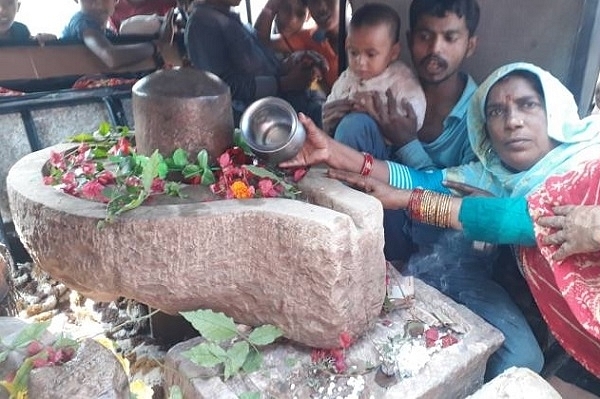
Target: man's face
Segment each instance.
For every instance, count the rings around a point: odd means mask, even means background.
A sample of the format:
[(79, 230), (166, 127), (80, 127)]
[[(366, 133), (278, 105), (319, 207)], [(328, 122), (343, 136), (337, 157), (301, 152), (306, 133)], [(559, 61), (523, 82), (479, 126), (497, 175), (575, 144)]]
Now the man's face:
[(364, 26), (357, 28), (350, 28), (346, 42), (346, 48), (348, 56), (349, 67), (360, 79), (370, 79), (381, 74), (393, 60), (398, 59), (400, 48), (399, 43), (394, 43), (390, 33), (390, 27), (384, 24), (380, 24), (373, 26)]
[(17, 12), (19, 8), (20, 4), (17, 0), (0, 0), (0, 35), (5, 33), (9, 30), (13, 23)]
[(443, 82), (458, 72), (464, 59), (468, 58), (474, 51), (476, 44), (476, 37), (469, 37), (465, 17), (459, 18), (455, 13), (448, 13), (442, 18), (429, 15), (424, 15), (420, 17), (413, 31), (409, 32), (408, 40), (413, 63), (421, 82), (425, 84), (434, 84)]
[(119, 0), (80, 0), (81, 10), (87, 14), (94, 16), (95, 19), (101, 22), (106, 21), (114, 12), (116, 4)]

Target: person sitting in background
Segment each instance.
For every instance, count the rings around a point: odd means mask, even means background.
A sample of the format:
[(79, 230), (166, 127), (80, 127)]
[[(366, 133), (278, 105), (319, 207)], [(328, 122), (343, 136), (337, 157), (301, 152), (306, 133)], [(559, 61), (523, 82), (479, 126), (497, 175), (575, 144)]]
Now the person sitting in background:
[(172, 37), (170, 26), (163, 30), (160, 38), (156, 41), (130, 44), (114, 45), (109, 39), (117, 38), (118, 34), (107, 26), (108, 19), (113, 13), (118, 0), (78, 0), (82, 9), (73, 16), (63, 31), (62, 38), (82, 40), (89, 50), (97, 56), (109, 68), (114, 69), (137, 63), (149, 59), (153, 59), (157, 67), (161, 67), (164, 62), (161, 55), (161, 47), (169, 45)]
[(311, 97), (307, 91), (312, 79), (312, 64), (291, 56), (281, 62), (272, 50), (260, 42), (254, 32), (242, 23), (238, 14), (230, 10), (231, 6), (239, 5), (241, 0), (206, 0), (204, 3), (196, 3), (185, 28), (185, 41), (189, 59), (194, 67), (214, 73), (229, 85), (231, 91), (234, 120), (237, 125), (242, 112), (255, 100), (269, 96), (278, 96), (286, 100), (297, 110), (309, 114), (320, 125), (321, 106), (322, 102)]
[(134, 16), (143, 15), (149, 16), (154, 15), (159, 22), (163, 21), (160, 17), (167, 15), (171, 9), (177, 7), (177, 0), (120, 0), (116, 5), (113, 13), (109, 18), (110, 27), (115, 31), (121, 33), (120, 29), (122, 22)]
[[(422, 127), (425, 115), (426, 105), (425, 95), (417, 79), (409, 67), (399, 60), (400, 52), (400, 31), (401, 21), (395, 10), (385, 4), (371, 3), (363, 6), (356, 10), (352, 16), (346, 42), (346, 48), (349, 65), (348, 69), (341, 74), (334, 84), (331, 92), (327, 99), (325, 106), (329, 103), (342, 100), (359, 103), (377, 95), (385, 108), (393, 104), (386, 102), (388, 98), (399, 106), (398, 113), (403, 114), (407, 109), (416, 125), (412, 128), (417, 130)], [(333, 135), (334, 126), (325, 125), (324, 130)]]
[(7, 43), (20, 44), (29, 42), (32, 40), (36, 40), (41, 44), (47, 41), (56, 40), (56, 36), (51, 34), (43, 33), (38, 34), (33, 38), (28, 28), (25, 24), (15, 21), (16, 15), (20, 7), (20, 2), (17, 0), (0, 0), (0, 43)]
[[(325, 42), (315, 40), (313, 36), (317, 30), (317, 26), (306, 27), (306, 23), (309, 19), (308, 0), (269, 0), (258, 16), (254, 24), (258, 37), (262, 43), (285, 57), (294, 53), (298, 54), (302, 51), (314, 52), (323, 58), (324, 68), (314, 68), (311, 89), (320, 93), (325, 97), (330, 91), (331, 87), (337, 76), (337, 70), (332, 70), (329, 64), (333, 63), (337, 69), (337, 56)], [(271, 32), (274, 23), (277, 33), (273, 34)]]
[[(300, 115), (307, 132), (306, 142), (297, 157), (279, 166), (294, 167), (324, 163), (331, 167), (343, 171), (330, 171), (331, 176), (358, 185), (381, 200), (386, 209), (408, 209), (412, 219), (446, 228), (453, 227), (451, 214), (445, 211), (451, 202), (450, 190), (441, 183), (445, 180), (469, 184), (499, 197), (510, 198), (527, 196), (537, 189), (548, 176), (569, 171), (580, 163), (597, 159), (600, 152), (600, 119), (596, 117), (579, 118), (577, 106), (572, 95), (564, 85), (548, 72), (534, 65), (523, 63), (513, 63), (495, 70), (481, 85), (470, 102), (468, 117), (468, 133), (470, 142), (479, 162), (433, 171), (420, 171), (389, 161), (371, 160), (368, 156), (334, 140), (321, 130), (317, 129), (306, 116)], [(503, 359), (491, 357), (486, 372), (487, 380), (512, 365), (526, 366), (539, 373), (543, 362), (541, 351), (531, 333), (520, 328), (504, 331), (505, 341), (513, 344), (513, 351), (503, 354)], [(489, 219), (497, 217), (500, 213), (486, 210), (469, 216), (472, 224), (490, 228), (489, 235), (512, 234), (505, 242), (520, 242), (520, 235), (509, 222), (501, 227), (492, 224)], [(461, 303), (471, 297), (488, 298), (494, 306), (488, 310), (493, 314), (503, 310), (494, 299), (487, 285), (472, 284), (467, 290), (446, 293)], [(400, 189), (410, 190), (421, 187), (444, 194), (428, 192), (426, 200), (422, 191), (410, 203), (411, 192), (392, 190), (387, 184)], [(433, 245), (430, 272), (436, 273), (437, 262), (444, 263), (444, 256)], [(444, 208), (422, 207), (428, 200), (442, 195)], [(505, 320), (504, 324), (512, 324), (523, 317), (518, 311)], [(439, 288), (444, 292), (461, 288), (447, 282)], [(489, 315), (473, 310), (488, 321)], [(489, 241), (483, 236), (477, 236), (480, 240)], [(508, 222), (514, 217), (508, 213)], [(536, 243), (530, 239), (529, 245)]]

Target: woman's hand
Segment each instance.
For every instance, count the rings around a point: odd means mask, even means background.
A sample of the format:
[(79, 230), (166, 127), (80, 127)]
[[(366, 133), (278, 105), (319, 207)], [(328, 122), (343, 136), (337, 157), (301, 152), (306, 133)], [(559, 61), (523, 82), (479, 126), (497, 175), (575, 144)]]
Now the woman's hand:
[(564, 206), (558, 206), (553, 208), (555, 216), (547, 216), (541, 217), (536, 221), (540, 226), (555, 228), (556, 232), (543, 238), (543, 243), (548, 244), (558, 245), (559, 249), (554, 255), (554, 260), (562, 260), (571, 255), (581, 253), (595, 252), (600, 250), (600, 206), (587, 206), (568, 205)]
[(326, 132), (333, 136), (335, 129), (339, 123), (342, 118), (353, 111), (355, 107), (355, 102), (351, 100), (345, 99), (340, 99), (324, 103), (322, 113), (323, 127)]
[(404, 190), (399, 190), (394, 188), (388, 184), (373, 178), (355, 173), (331, 168), (328, 172), (328, 176), (347, 183), (353, 187), (375, 197), (381, 202), (384, 209), (407, 209), (410, 196), (410, 191)]
[(310, 166), (321, 163), (328, 163), (330, 156), (330, 145), (333, 139), (315, 125), (311, 119), (302, 113), (298, 113), (299, 120), (305, 128), (306, 134), (306, 139), (303, 146), (298, 154), (293, 159), (278, 164), (282, 168), (286, 168)]
[(387, 103), (385, 105), (380, 96), (377, 92), (365, 92), (356, 94), (355, 99), (357, 103), (356, 110), (368, 113), (377, 123), (386, 141), (394, 145), (402, 147), (417, 138), (417, 116), (412, 106), (409, 101), (403, 98), (401, 101), (402, 113), (398, 109), (397, 102), (391, 90), (387, 88), (386, 93)]

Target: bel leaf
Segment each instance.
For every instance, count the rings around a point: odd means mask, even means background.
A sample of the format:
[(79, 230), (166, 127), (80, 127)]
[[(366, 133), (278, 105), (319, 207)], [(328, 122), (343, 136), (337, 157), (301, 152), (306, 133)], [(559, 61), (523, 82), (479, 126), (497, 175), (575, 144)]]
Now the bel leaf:
[(50, 324), (50, 320), (45, 322), (37, 323), (33, 323), (28, 325), (18, 334), (10, 345), (13, 348), (18, 348), (26, 345), (30, 343), (31, 341), (38, 340), (45, 330), (46, 331)]
[(205, 168), (203, 171), (202, 175), (201, 182), (203, 185), (209, 185), (215, 183), (216, 180), (213, 172), (209, 168)]
[(200, 175), (201, 170), (199, 166), (195, 164), (188, 164), (183, 168), (182, 173), (185, 178), (188, 178)]
[(198, 165), (199, 165), (201, 169), (207, 169), (208, 167), (208, 153), (206, 149), (202, 149), (198, 154), (197, 157)]
[(281, 178), (274, 173), (266, 169), (267, 168), (258, 167), (251, 165), (244, 165), (250, 172), (259, 177), (263, 177), (271, 179), (280, 184), (287, 190), (293, 190), (294, 186), (286, 182)]
[(83, 143), (84, 142), (93, 142), (95, 141), (93, 135), (88, 133), (81, 133), (76, 135), (69, 138), (69, 141), (74, 142), (79, 142)]
[(183, 167), (189, 164), (187, 151), (184, 150), (180, 148), (179, 148), (174, 151), (172, 159), (174, 164), (179, 167)]
[(260, 392), (252, 391), (254, 392), (246, 392), (242, 393), (237, 397), (240, 399), (260, 399)]
[(141, 178), (144, 189), (149, 192), (151, 191), (151, 188), (154, 178), (158, 176), (159, 172), (159, 165), (162, 160), (162, 158), (157, 149), (155, 151), (147, 161), (143, 165), (142, 177)]
[(248, 354), (242, 368), (246, 373), (251, 373), (259, 370), (262, 364), (262, 357), (261, 353), (254, 349), (252, 349)]
[(16, 374), (13, 380), (13, 387), (17, 392), (22, 391), (26, 391), (28, 386), (28, 382), (30, 373), (33, 368), (33, 360), (27, 357), (21, 365)]
[(242, 367), (246, 359), (250, 349), (249, 344), (245, 341), (239, 341), (234, 344), (227, 352), (227, 359), (226, 364), (231, 363), (231, 370), (234, 374)]
[(248, 337), (248, 340), (253, 344), (258, 346), (270, 344), (283, 335), (283, 331), (277, 327), (272, 325), (264, 325), (254, 329)]
[(183, 352), (183, 355), (198, 365), (205, 367), (212, 367), (225, 361), (227, 357), (226, 352), (219, 346), (213, 343), (205, 342), (193, 347), (187, 351)]
[(232, 319), (221, 313), (216, 313), (211, 310), (195, 310), (197, 311), (181, 312), (181, 315), (206, 339), (219, 342), (231, 339), (238, 335), (235, 324)]

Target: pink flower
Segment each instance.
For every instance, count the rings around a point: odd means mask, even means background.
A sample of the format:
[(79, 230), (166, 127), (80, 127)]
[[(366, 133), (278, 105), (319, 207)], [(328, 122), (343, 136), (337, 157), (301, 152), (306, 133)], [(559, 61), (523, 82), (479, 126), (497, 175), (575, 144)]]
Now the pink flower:
[(87, 182), (83, 185), (81, 189), (83, 197), (90, 199), (98, 200), (104, 202), (108, 200), (102, 193), (105, 187), (97, 180), (93, 180)]
[(115, 182), (115, 176), (111, 171), (105, 170), (101, 172), (100, 172), (97, 177), (98, 181), (103, 185), (106, 186)]
[(165, 190), (165, 184), (166, 184), (164, 180), (159, 178), (154, 178), (151, 187), (151, 192), (156, 194), (163, 193)]
[(125, 180), (125, 184), (128, 186), (133, 187), (137, 187), (141, 185), (141, 180), (139, 177), (135, 176), (130, 176)]
[(90, 148), (89, 144), (84, 142), (80, 144), (77, 151), (81, 154), (85, 154)]
[(275, 197), (279, 196), (279, 192), (274, 185), (272, 180), (271, 180), (267, 178), (262, 178), (264, 179), (259, 180), (258, 185), (259, 190), (262, 196), (266, 198), (271, 197)]
[(51, 176), (44, 176), (43, 179), (43, 183), (46, 185), (54, 185), (55, 183), (55, 181), (53, 177)]
[(84, 162), (81, 166), (82, 170), (85, 175), (92, 175), (96, 173), (96, 164), (93, 162)]
[(299, 168), (295, 170), (294, 169), (293, 177), (293, 181), (296, 182), (300, 181), (307, 173), (307, 169), (303, 168)]
[(232, 165), (232, 161), (230, 156), (228, 152), (224, 152), (218, 159), (219, 166), (223, 169), (227, 167)]
[(66, 168), (66, 164), (63, 153), (52, 150), (50, 154), (50, 158), (49, 160), (51, 165), (55, 167), (64, 171)]
[(62, 176), (61, 183), (66, 185), (69, 186), (73, 185), (77, 186), (76, 177), (74, 173), (69, 171)]

